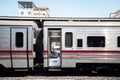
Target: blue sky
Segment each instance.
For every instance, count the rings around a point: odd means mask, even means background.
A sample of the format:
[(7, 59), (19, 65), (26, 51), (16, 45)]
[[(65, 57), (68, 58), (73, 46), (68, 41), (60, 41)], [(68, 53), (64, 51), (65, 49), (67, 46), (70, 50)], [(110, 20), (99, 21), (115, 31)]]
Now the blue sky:
[[(53, 17), (108, 17), (110, 12), (114, 12), (120, 9), (120, 0), (21, 0), (24, 1), (33, 1), (36, 6), (41, 7), (49, 7), (50, 11), (50, 16)], [(18, 5), (17, 1), (22, 1), (20, 0), (0, 0), (0, 16), (15, 16), (17, 15)]]

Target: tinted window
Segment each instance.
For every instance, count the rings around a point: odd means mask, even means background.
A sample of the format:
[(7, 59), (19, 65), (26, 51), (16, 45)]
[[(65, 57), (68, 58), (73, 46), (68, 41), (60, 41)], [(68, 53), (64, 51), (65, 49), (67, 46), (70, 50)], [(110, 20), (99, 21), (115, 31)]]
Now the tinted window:
[(23, 47), (23, 33), (21, 32), (17, 32), (16, 35), (16, 47)]
[(82, 39), (77, 39), (77, 47), (82, 47), (82, 43), (83, 43)]
[(65, 46), (68, 47), (72, 47), (73, 34), (71, 32), (67, 32), (66, 34), (65, 32)]
[(87, 38), (87, 46), (90, 47), (105, 47), (105, 37), (103, 36), (90, 36), (88, 37)]
[(120, 35), (117, 39), (117, 46), (120, 47)]

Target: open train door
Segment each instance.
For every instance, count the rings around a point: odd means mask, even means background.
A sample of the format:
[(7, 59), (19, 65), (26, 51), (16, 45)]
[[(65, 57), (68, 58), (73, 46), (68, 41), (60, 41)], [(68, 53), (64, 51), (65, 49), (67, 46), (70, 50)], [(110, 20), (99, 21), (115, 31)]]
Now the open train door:
[(62, 57), (61, 48), (61, 29), (55, 29), (51, 28), (53, 29), (48, 29), (48, 67), (51, 68), (61, 68), (61, 63), (62, 61), (61, 58), (62, 60), (61, 55)]
[(13, 64), (13, 68), (28, 68), (29, 66), (28, 51), (28, 29), (26, 28), (11, 28), (11, 37), (12, 35), (11, 40), (11, 48), (12, 58)]

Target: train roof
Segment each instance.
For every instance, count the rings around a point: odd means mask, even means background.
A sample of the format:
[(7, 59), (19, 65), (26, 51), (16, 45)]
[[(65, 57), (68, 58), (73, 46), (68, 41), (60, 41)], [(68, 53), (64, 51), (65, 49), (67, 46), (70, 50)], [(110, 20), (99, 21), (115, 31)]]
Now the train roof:
[(17, 20), (30, 21), (39, 21), (37, 20), (44, 21), (120, 21), (120, 18), (113, 18), (103, 17), (105, 18), (101, 17), (88, 17), (90, 18), (84, 17), (30, 17), (16, 16), (0, 16), (0, 20)]
[(45, 26), (64, 26), (62, 25), (69, 26), (74, 26), (72, 25), (76, 26), (80, 26), (78, 25), (85, 26), (89, 26), (87, 25), (92, 26), (102, 26), (107, 25), (116, 26), (120, 26), (120, 18), (107, 18), (109, 17), (104, 18), (100, 17), (96, 17), (92, 18), (93, 17), (88, 18), (80, 17), (31, 17), (15, 16), (0, 16), (0, 25), (31, 25), (29, 26), (33, 25), (37, 25), (39, 28), (43, 27), (43, 22)]

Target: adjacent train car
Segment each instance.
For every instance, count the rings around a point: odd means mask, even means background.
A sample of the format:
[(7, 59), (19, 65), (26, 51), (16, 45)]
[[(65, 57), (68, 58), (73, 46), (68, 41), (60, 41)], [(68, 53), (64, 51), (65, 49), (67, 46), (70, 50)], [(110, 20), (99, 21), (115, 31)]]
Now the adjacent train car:
[(21, 69), (26, 69), (33, 68), (34, 66), (34, 62), (35, 54), (33, 52), (33, 28), (32, 24), (33, 26), (33, 21), (16, 21), (8, 20), (6, 21), (0, 21), (0, 66), (1, 70), (5, 68), (9, 68), (18, 70)]
[(61, 21), (63, 20), (57, 21), (45, 21), (44, 24), (44, 63), (44, 67), (46, 67), (50, 69), (54, 69), (54, 68), (58, 69), (65, 68), (70, 68), (83, 67), (85, 64), (88, 68), (90, 66), (88, 65), (94, 66), (94, 64), (96, 64), (100, 66), (107, 64), (111, 65), (112, 64), (118, 64), (119, 67), (120, 61), (120, 23), (119, 19), (117, 20), (112, 20), (106, 19), (108, 20), (96, 19), (89, 19), (87, 20), (82, 20), (76, 21), (78, 20)]

